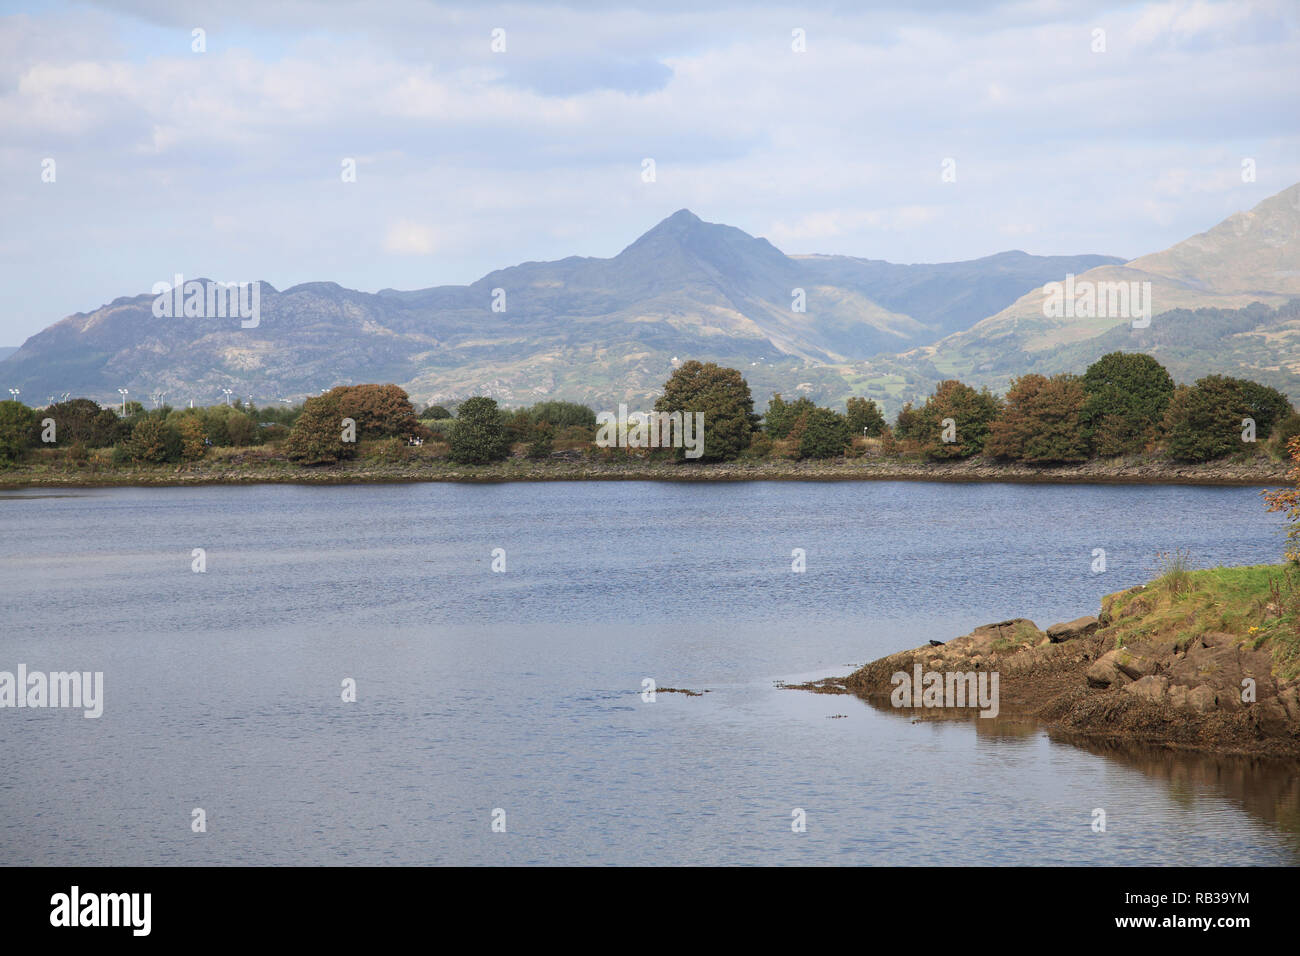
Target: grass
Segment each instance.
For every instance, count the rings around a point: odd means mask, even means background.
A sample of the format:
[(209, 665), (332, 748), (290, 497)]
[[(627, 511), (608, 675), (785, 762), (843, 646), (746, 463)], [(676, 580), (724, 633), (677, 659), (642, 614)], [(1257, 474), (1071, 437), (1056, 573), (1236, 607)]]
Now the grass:
[(1286, 680), (1300, 675), (1300, 570), (1291, 565), (1261, 565), (1190, 570), (1185, 553), (1162, 564), (1160, 574), (1143, 590), (1126, 591), (1110, 597), (1107, 602), (1116, 649), (1137, 641), (1167, 639), (1183, 649), (1201, 633), (1216, 631), (1232, 634), (1255, 649), (1268, 647), (1272, 653), (1275, 675)]
[(1026, 623), (1017, 624), (1010, 638), (1000, 637), (991, 642), (990, 646), (993, 651), (1000, 653), (1008, 652), (1038, 643), (1044, 635), (1033, 626)]

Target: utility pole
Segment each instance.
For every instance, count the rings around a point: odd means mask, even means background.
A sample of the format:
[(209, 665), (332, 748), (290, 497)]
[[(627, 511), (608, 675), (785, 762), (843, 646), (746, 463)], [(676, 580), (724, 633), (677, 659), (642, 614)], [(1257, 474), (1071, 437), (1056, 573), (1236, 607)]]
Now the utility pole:
[(232, 394), (232, 390), (228, 388), (223, 388), (222, 391), (225, 394), (227, 407), (230, 405), (230, 395)]
[(119, 393), (122, 395), (122, 416), (126, 417), (126, 397), (128, 393), (128, 389), (124, 388), (118, 388)]

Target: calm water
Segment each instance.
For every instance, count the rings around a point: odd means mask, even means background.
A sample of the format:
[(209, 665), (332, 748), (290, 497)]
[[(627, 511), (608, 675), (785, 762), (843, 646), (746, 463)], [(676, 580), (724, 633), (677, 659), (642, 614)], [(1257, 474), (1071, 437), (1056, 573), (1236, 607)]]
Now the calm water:
[[(98, 721), (63, 710), (0, 710), (0, 862), (45, 864), (336, 863), (1294, 864), (1300, 860), (1300, 788), (1296, 767), (1071, 746), (1006, 720), (917, 724), (849, 697), (779, 690), (774, 683), (837, 674), (883, 654), (1017, 615), (1046, 625), (1096, 611), (1101, 595), (1147, 579), (1156, 551), (1187, 547), (1200, 565), (1271, 562), (1282, 552), (1281, 517), (1263, 512), (1256, 489), (862, 483), (546, 484), (130, 489), (0, 495), (0, 669), (104, 671), (106, 705)], [(709, 694), (641, 700), (644, 677)], [(194, 807), (206, 810), (208, 833), (190, 832)], [(807, 573), (790, 572), (793, 548), (806, 550)], [(1091, 832), (1092, 809), (1107, 811), (1107, 833)], [(192, 549), (206, 548), (207, 572), (191, 571)], [(790, 831), (794, 807), (807, 812), (807, 832)], [(341, 701), (343, 679), (356, 680), (357, 703)], [(1106, 573), (1090, 572), (1095, 548), (1106, 549)], [(493, 809), (505, 809), (506, 833), (491, 832)], [(506, 573), (491, 571), (494, 548), (505, 549)]]

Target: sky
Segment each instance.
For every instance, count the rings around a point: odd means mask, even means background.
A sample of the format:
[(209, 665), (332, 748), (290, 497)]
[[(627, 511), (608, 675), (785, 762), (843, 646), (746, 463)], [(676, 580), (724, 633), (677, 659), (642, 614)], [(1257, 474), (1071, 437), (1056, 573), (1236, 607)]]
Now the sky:
[(14, 346), (52, 323), (181, 275), (286, 286), (323, 279), (366, 291), (468, 283), (499, 267), (572, 255), (611, 257), (677, 208), (765, 237), (789, 254), (834, 253), (901, 262), (952, 261), (1017, 249), (1037, 254), (1101, 253), (1129, 258), (1166, 248), (1300, 180), (1300, 1), (1103, 3), (1056, 0), (925, 0), (897, 5), (831, 2), (716, 4), (684, 1), (529, 3), (228, 0), (218, 5), (179, 0), (25, 3), (0, 0), (0, 346)]

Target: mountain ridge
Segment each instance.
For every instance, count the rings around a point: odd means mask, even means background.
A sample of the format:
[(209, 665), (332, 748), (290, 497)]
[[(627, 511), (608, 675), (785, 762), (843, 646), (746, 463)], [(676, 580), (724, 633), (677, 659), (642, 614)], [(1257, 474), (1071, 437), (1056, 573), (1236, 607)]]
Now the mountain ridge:
[[(790, 257), (767, 240), (679, 209), (608, 258), (578, 257), (520, 263), (490, 272), (468, 285), (363, 293), (323, 279), (281, 289), (260, 281), (261, 315), (257, 328), (241, 329), (236, 319), (155, 319), (151, 294), (118, 297), (97, 309), (67, 316), (31, 337), (3, 364), (4, 378), (33, 393), (66, 391), (116, 401), (118, 388), (198, 398), (229, 388), (262, 400), (302, 396), (333, 385), (370, 380), (396, 381), (421, 400), (434, 401), (483, 392), (513, 403), (554, 396), (603, 402), (649, 398), (671, 372), (673, 356), (706, 357), (744, 367), (790, 367), (851, 362), (935, 340), (951, 324), (977, 320), (990, 298), (1007, 302), (1068, 264), (1087, 266), (1119, 260), (1104, 256), (1036, 257), (1013, 251), (959, 263), (904, 265), (834, 256)], [(492, 311), (499, 294), (505, 311)], [(806, 310), (795, 307), (802, 289)]]

